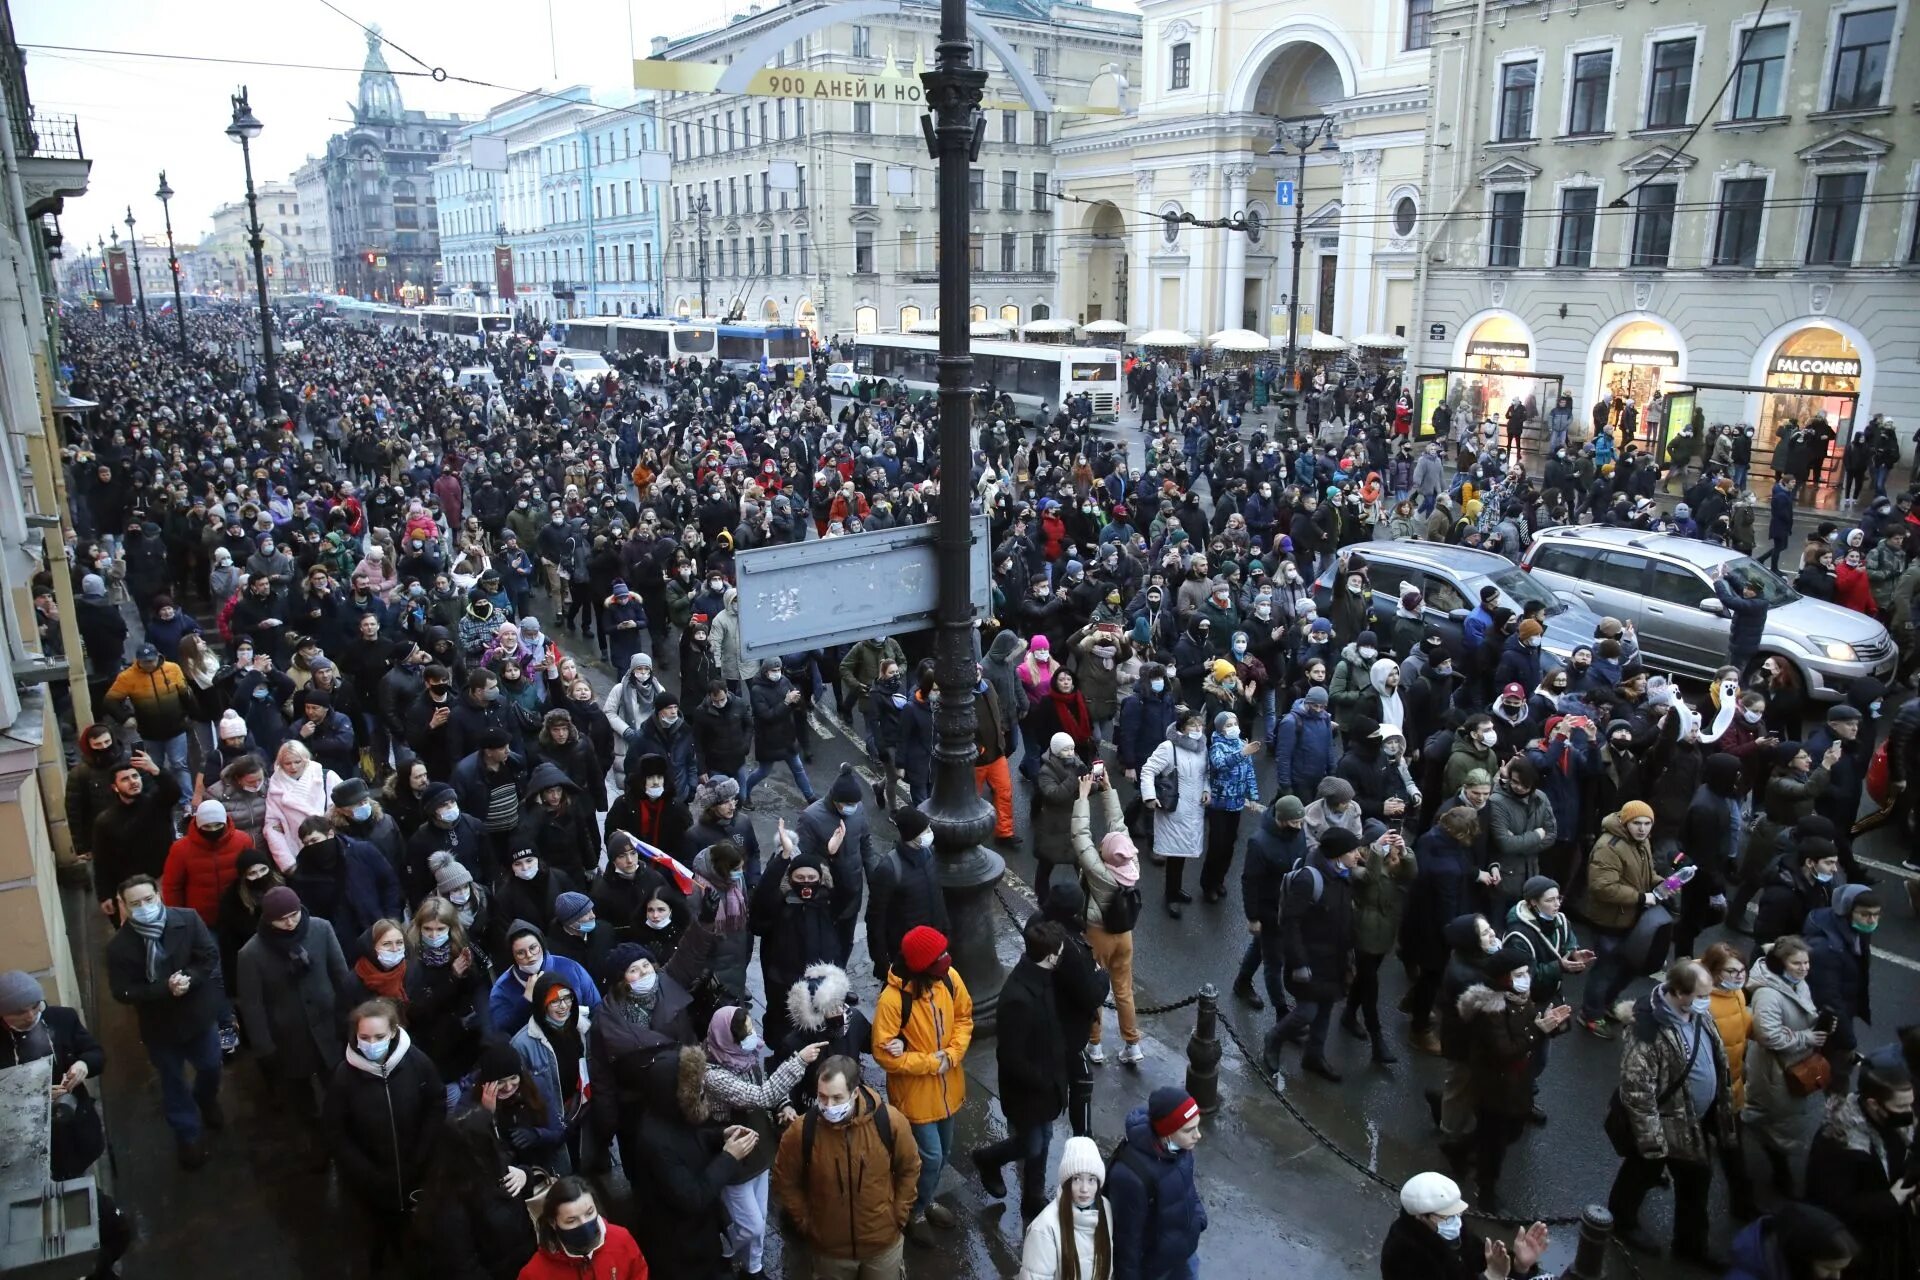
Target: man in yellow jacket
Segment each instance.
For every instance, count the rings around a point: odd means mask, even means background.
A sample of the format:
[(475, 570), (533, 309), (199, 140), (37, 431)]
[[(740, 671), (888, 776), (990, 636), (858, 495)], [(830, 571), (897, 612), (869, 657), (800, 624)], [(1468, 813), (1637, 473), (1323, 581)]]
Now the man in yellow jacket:
[(906, 932), (877, 1002), (873, 1022), (873, 1057), (886, 1073), (889, 1101), (908, 1119), (921, 1160), (917, 1196), (906, 1233), (918, 1246), (934, 1244), (928, 1223), (950, 1229), (958, 1221), (952, 1211), (932, 1199), (950, 1155), (954, 1134), (954, 1119), (966, 1097), (963, 1063), (973, 1035), (972, 1001), (961, 976), (951, 970), (947, 938), (937, 930), (923, 924)]
[(143, 643), (137, 651), (134, 663), (120, 672), (105, 693), (103, 701), (108, 706), (129, 703), (146, 753), (161, 764), (177, 785), (181, 797), (191, 796), (193, 788), (188, 751), (192, 694), (182, 668), (163, 657), (152, 643)]

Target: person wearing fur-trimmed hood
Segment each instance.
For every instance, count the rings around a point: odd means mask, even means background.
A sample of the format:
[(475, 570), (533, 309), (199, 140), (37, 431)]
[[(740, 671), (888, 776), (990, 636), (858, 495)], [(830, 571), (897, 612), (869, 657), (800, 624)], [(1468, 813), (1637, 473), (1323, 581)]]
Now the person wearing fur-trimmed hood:
[(850, 982), (844, 970), (835, 964), (820, 962), (808, 966), (803, 976), (789, 988), (785, 1004), (791, 1029), (776, 1047), (779, 1054), (789, 1055), (814, 1042), (825, 1041), (828, 1046), (818, 1061), (808, 1064), (801, 1080), (790, 1093), (790, 1106), (801, 1112), (814, 1101), (819, 1064), (830, 1057), (843, 1056), (857, 1060), (871, 1053), (872, 1023), (866, 1014), (850, 1000)]

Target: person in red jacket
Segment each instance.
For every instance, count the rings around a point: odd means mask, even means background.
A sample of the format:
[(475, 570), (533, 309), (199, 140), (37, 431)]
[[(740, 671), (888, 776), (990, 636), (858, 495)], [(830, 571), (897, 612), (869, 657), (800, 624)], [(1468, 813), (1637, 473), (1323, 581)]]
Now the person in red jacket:
[(536, 1227), (540, 1248), (520, 1271), (518, 1280), (648, 1280), (648, 1266), (633, 1236), (624, 1228), (601, 1217), (591, 1185), (581, 1176), (569, 1176), (559, 1179), (550, 1189)]
[(1878, 617), (1878, 611), (1864, 566), (1864, 557), (1857, 548), (1848, 550), (1845, 557), (1834, 569), (1836, 588), (1836, 603), (1871, 617)]
[(239, 879), (238, 858), (254, 845), (249, 835), (230, 824), (225, 806), (219, 800), (209, 799), (200, 804), (185, 833), (171, 845), (162, 870), (161, 895), (165, 905), (193, 909), (211, 929), (217, 924), (222, 899), (228, 887)]

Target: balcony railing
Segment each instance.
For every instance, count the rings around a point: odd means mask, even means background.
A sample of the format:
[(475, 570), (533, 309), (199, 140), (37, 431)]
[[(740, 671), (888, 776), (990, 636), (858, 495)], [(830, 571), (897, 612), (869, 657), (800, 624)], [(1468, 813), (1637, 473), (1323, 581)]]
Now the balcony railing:
[(43, 112), (36, 108), (31, 111), (29, 119), (29, 154), (52, 159), (85, 159), (80, 137), (78, 117), (68, 114)]

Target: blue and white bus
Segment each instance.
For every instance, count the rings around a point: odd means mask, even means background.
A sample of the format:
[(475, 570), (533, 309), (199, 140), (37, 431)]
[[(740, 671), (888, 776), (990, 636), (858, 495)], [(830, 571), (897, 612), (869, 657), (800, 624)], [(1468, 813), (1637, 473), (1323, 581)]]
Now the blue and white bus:
[(610, 359), (620, 355), (638, 355), (658, 360), (707, 359), (715, 355), (716, 331), (715, 324), (654, 318), (644, 319), (606, 316), (569, 319), (553, 323), (543, 346), (602, 354)]
[(812, 353), (810, 334), (800, 327), (749, 323), (722, 323), (717, 328), (717, 355), (729, 372), (744, 375), (756, 374), (765, 362), (768, 366), (810, 360)]
[[(991, 387), (1011, 400), (1016, 413), (1026, 421), (1039, 423), (1070, 396), (1089, 393), (1096, 420), (1116, 420), (1122, 393), (1120, 353), (1115, 349), (972, 339), (974, 387)], [(884, 389), (903, 388), (915, 394), (938, 392), (938, 337), (910, 334), (858, 335), (854, 340), (853, 372)]]
[(431, 336), (457, 338), (476, 348), (483, 346), (486, 338), (502, 338), (512, 331), (512, 318), (504, 314), (483, 314), (456, 307), (432, 306), (417, 309), (421, 331)]

